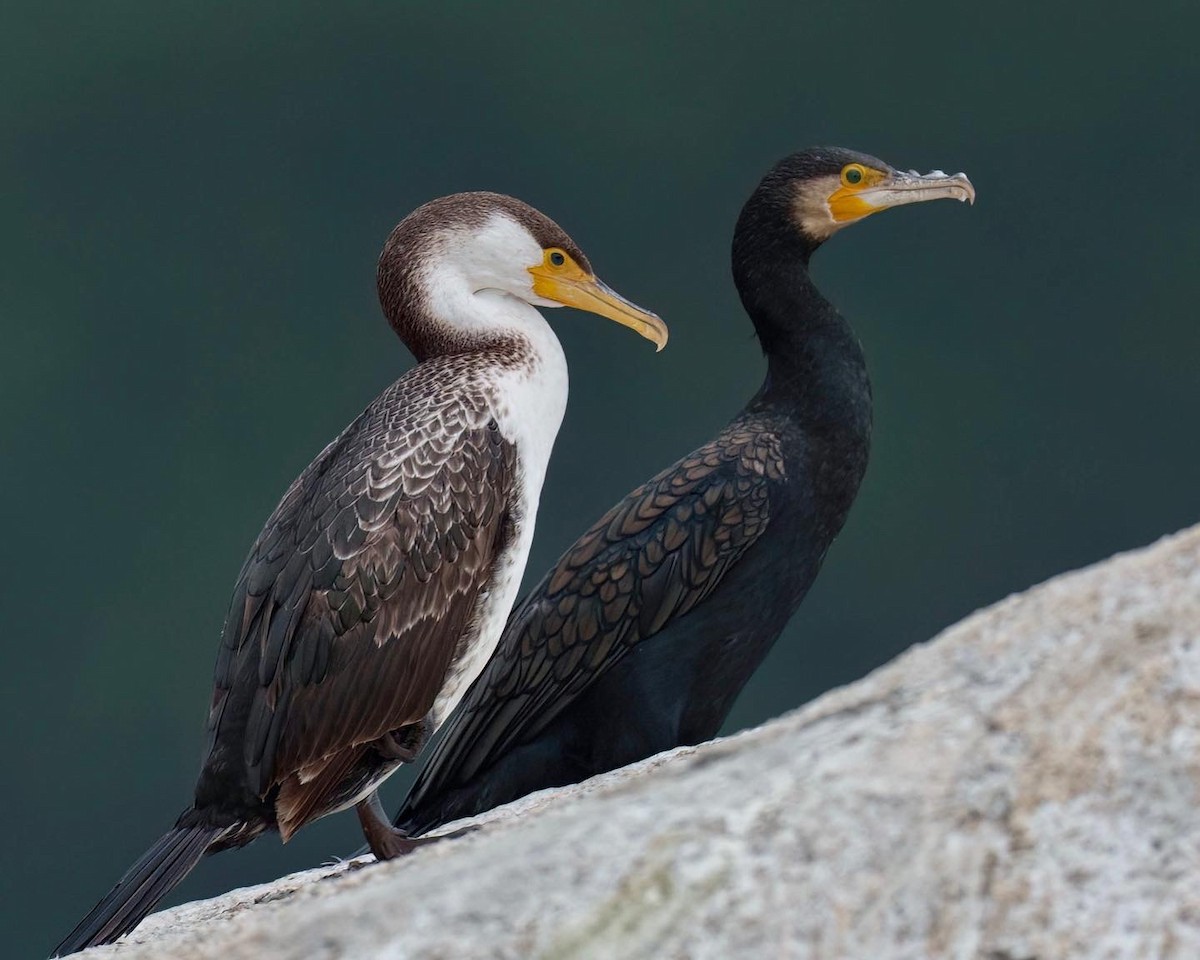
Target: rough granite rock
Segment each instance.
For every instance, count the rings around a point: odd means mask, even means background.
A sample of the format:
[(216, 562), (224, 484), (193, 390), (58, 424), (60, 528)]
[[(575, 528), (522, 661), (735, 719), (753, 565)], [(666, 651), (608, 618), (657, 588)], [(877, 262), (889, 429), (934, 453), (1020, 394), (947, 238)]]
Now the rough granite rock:
[(487, 816), (484, 830), (428, 847), (398, 862), (323, 868), (159, 914), (119, 945), (95, 950), (96, 958), (451, 960), (470, 958), (753, 958), (1033, 960), (1200, 958), (1200, 533), (1200, 526), (1146, 549), (1055, 580), (982, 611), (860, 681), (756, 730), (692, 749), (681, 749), (570, 789), (544, 793)]

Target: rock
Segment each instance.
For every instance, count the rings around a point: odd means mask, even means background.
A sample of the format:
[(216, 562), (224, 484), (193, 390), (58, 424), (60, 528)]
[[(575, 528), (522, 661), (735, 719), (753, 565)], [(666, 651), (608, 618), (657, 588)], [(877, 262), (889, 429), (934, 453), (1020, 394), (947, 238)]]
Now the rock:
[(119, 945), (94, 954), (179, 960), (259, 958), (409, 960), (480, 958), (760, 958), (1025, 960), (1200, 957), (1200, 533), (1200, 526), (1146, 549), (1055, 580), (980, 612), (862, 680), (758, 729), (692, 749), (681, 749), (570, 789), (546, 792), (485, 817), (486, 828), (389, 864), (339, 865), (158, 914)]

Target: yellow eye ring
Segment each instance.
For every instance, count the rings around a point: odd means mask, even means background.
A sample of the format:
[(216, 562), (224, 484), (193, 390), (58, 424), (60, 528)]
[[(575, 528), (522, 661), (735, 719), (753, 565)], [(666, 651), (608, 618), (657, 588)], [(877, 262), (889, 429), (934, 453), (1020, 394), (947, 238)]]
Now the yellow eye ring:
[(861, 184), (865, 178), (866, 174), (866, 169), (861, 165), (856, 163), (845, 166), (841, 173), (841, 179), (844, 185), (849, 186), (857, 186)]
[(564, 252), (558, 249), (547, 250), (546, 259), (547, 264), (554, 267), (561, 267), (566, 264), (567, 258)]

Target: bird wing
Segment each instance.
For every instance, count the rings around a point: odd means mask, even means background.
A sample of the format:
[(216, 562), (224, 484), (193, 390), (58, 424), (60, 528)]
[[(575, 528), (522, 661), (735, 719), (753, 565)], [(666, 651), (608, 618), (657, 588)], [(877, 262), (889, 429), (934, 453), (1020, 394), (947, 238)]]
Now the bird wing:
[(413, 788), (406, 806), (416, 806), (424, 793), (446, 787), (446, 780), (465, 783), (515, 745), (536, 735), (562, 709), (637, 644), (649, 638), (702, 602), (768, 526), (768, 482), (784, 478), (784, 464), (779, 442), (772, 434), (728, 431), (636, 489), (584, 534), (515, 610), (491, 660), (463, 700)]
[(333, 756), (424, 718), (433, 704), (512, 524), (508, 517), (517, 472), (516, 451), (491, 418), (487, 388), (458, 369), (441, 370), (436, 360), (418, 367), (386, 392), (310, 465), (287, 492), (250, 551), (236, 586), (219, 653), (209, 725), (212, 745), (227, 743), (229, 764), (244, 763), (247, 787), (260, 797), (290, 777), (293, 786), (315, 780)]

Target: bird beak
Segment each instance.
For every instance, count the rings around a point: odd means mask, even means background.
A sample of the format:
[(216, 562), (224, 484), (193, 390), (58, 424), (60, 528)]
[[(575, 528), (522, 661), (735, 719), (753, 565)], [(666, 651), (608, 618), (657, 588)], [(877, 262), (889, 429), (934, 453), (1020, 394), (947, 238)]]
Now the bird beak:
[(632, 329), (655, 344), (659, 352), (667, 344), (668, 328), (657, 315), (640, 307), (621, 296), (597, 278), (582, 270), (553, 271), (540, 266), (528, 268), (534, 278), (533, 289), (538, 297), (605, 317)]
[(939, 170), (923, 175), (913, 172), (889, 171), (868, 171), (879, 176), (869, 176), (859, 185), (844, 184), (829, 197), (828, 204), (833, 219), (840, 224), (852, 222), (879, 211), (902, 205), (946, 198), (973, 203), (975, 199), (975, 189), (964, 173), (949, 175)]

